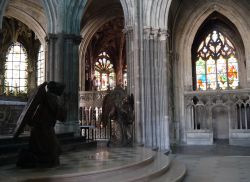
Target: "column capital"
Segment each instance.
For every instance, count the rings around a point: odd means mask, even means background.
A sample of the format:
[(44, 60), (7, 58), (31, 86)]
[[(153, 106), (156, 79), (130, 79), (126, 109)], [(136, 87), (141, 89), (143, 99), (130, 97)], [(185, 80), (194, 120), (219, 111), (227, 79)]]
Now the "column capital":
[(151, 31), (151, 27), (144, 27), (143, 30), (144, 35), (148, 38), (149, 38)]
[(169, 34), (168, 30), (164, 29), (159, 29), (158, 34), (159, 40), (162, 40), (163, 41), (167, 39), (168, 36), (169, 38)]
[(121, 31), (125, 34), (130, 33), (133, 31), (133, 26), (131, 25), (127, 26)]
[(65, 40), (71, 40), (76, 44), (80, 44), (82, 39), (83, 38), (79, 35), (71, 34), (57, 33), (59, 34), (47, 34), (47, 35), (45, 38), (46, 42), (50, 41), (48, 40), (54, 40), (61, 39), (61, 38)]
[(156, 38), (158, 33), (158, 29), (156, 28), (150, 27), (146, 27), (146, 25), (143, 29), (144, 35), (147, 37), (145, 38), (154, 39)]
[(74, 43), (79, 45), (81, 43), (82, 39), (83, 38), (79, 35), (73, 34), (64, 34), (64, 38), (70, 40), (72, 40)]
[(166, 40), (169, 35), (169, 32), (165, 29), (158, 28), (152, 27), (144, 27), (144, 35), (150, 39), (156, 39), (158, 38), (160, 40)]
[(48, 44), (49, 40), (55, 39), (54, 40), (58, 38), (58, 36), (59, 35), (50, 33), (46, 35), (48, 36), (45, 37), (45, 40)]

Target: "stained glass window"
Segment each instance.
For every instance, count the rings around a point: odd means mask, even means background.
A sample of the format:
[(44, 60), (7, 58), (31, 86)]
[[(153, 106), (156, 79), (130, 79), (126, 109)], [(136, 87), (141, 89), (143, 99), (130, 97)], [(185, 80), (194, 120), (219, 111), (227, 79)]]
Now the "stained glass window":
[(196, 76), (196, 86), (197, 90), (204, 90), (227, 89), (235, 89), (239, 86), (238, 69), (238, 61), (235, 55), (235, 49), (233, 45), (227, 37), (226, 37), (220, 32), (214, 29), (200, 44), (197, 52), (197, 56), (195, 64)]
[(44, 49), (42, 45), (41, 44), (38, 55), (37, 68), (37, 85), (38, 85), (42, 84), (45, 80), (45, 60)]
[(95, 76), (97, 80), (97, 90), (102, 90), (113, 89), (115, 86), (116, 85), (115, 80), (115, 75), (113, 67), (113, 65), (110, 60), (110, 56), (105, 52), (101, 52), (103, 53), (99, 54), (97, 62), (95, 64)]
[(7, 58), (5, 66), (6, 67), (5, 76), (5, 92), (8, 96), (9, 93), (13, 93), (15, 95), (21, 92), (26, 93), (27, 93), (27, 54), (25, 49), (21, 43), (17, 42), (14, 42), (10, 47), (8, 51)]

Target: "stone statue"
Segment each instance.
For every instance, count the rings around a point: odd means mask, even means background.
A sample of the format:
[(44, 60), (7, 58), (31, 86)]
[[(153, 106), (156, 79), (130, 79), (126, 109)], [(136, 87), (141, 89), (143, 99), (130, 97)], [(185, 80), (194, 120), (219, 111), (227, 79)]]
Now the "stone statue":
[(64, 84), (59, 83), (52, 81), (47, 84), (47, 88), (43, 95), (40, 95), (42, 98), (39, 103), (30, 119), (27, 123), (30, 126), (31, 130), (29, 144), (29, 148), (20, 152), (17, 164), (18, 167), (30, 168), (37, 167), (53, 167), (59, 165), (59, 157), (61, 150), (57, 139), (55, 133), (54, 127), (57, 120), (62, 121), (62, 122), (66, 120), (66, 110), (63, 104), (61, 96), (65, 88)]
[[(115, 121), (118, 125), (117, 130), (121, 130), (117, 133), (121, 132), (119, 136), (114, 136), (114, 134), (111, 134), (111, 136), (109, 144), (113, 145), (122, 146), (128, 146), (132, 145), (132, 126), (134, 119), (134, 99), (132, 93), (131, 96), (127, 95), (125, 91), (121, 86), (117, 86), (114, 90), (107, 94), (104, 98), (102, 108), (101, 122), (102, 122), (104, 126), (109, 122), (111, 122), (111, 120)], [(113, 133), (112, 130), (111, 133)]]

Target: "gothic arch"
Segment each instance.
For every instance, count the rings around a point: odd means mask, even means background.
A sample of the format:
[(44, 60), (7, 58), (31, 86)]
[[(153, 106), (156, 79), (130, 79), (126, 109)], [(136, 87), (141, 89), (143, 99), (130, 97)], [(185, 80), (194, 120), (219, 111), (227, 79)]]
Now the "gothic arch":
[[(101, 15), (98, 11), (93, 15), (89, 18), (87, 22), (82, 29), (81, 33), (82, 39), (79, 50), (79, 54), (80, 66), (79, 64), (80, 86), (81, 90), (83, 90), (83, 85), (85, 84), (83, 80), (85, 79), (85, 56), (87, 49), (88, 46), (93, 36), (99, 28), (100, 28), (106, 23), (118, 17), (124, 16), (122, 14), (122, 10), (120, 6), (116, 4), (115, 4), (111, 6), (110, 6), (106, 9), (105, 8), (102, 9), (102, 13)], [(103, 9), (104, 9), (105, 9), (104, 12)], [(112, 11), (109, 10), (113, 9), (112, 10)]]
[[(64, 33), (76, 34), (77, 36), (80, 32), (80, 23), (81, 19), (84, 9), (85, 3), (86, 5), (87, 0), (69, 1), (53, 0), (49, 1), (45, 0), (42, 0), (47, 17), (48, 27), (48, 33), (60, 33), (64, 31)], [(67, 9), (67, 11), (64, 10)]]
[(0, 30), (2, 28), (2, 24), (4, 13), (6, 9), (7, 5), (9, 2), (9, 0), (1, 0), (0, 3)]
[[(38, 3), (36, 4), (27, 4), (23, 2), (15, 1), (10, 1), (5, 9), (4, 14), (4, 16), (9, 16), (14, 18), (17, 19), (25, 24), (31, 29), (33, 30), (42, 44), (45, 45), (45, 39), (44, 39), (46, 35), (46, 26), (44, 13), (42, 8)], [(29, 9), (29, 11), (26, 10)]]
[(168, 15), (170, 6), (172, 2), (172, 0), (155, 0), (153, 1), (146, 1), (144, 5), (143, 3), (144, 12), (145, 22), (145, 26), (147, 27), (151, 27), (165, 29), (167, 28)]
[[(249, 60), (250, 56), (250, 50), (247, 49), (250, 45), (249, 41), (250, 37), (249, 28), (249, 24), (245, 18), (243, 9), (240, 3), (236, 4), (232, 0), (229, 5), (216, 0), (212, 2), (208, 2), (200, 1), (199, 6), (195, 6), (200, 8), (193, 9), (194, 6), (191, 3), (190, 7), (185, 7), (187, 4), (182, 5), (179, 10), (177, 10), (182, 13), (182, 19), (175, 19), (172, 37), (173, 43), (173, 49), (175, 52), (173, 60), (174, 62), (174, 92), (177, 93), (175, 97), (175, 120), (180, 121), (183, 126), (185, 121), (184, 114), (184, 95), (185, 91), (190, 91), (192, 88), (192, 66), (191, 62), (192, 58), (191, 53), (191, 48), (196, 34), (198, 30), (202, 24), (207, 18), (211, 14), (216, 11), (229, 19), (235, 26), (238, 30), (241, 37), (244, 37), (243, 42), (246, 60)], [(180, 134), (185, 142), (185, 136), (182, 130)], [(246, 68), (247, 70), (250, 64), (246, 61)], [(181, 12), (181, 8), (186, 9)], [(248, 74), (247, 77), (250, 77)]]
[[(247, 30), (248, 28), (246, 21), (244, 24), (240, 22), (244, 19), (240, 12), (235, 11), (232, 14), (233, 11), (228, 11), (230, 8), (225, 5), (218, 4), (214, 5), (215, 4), (210, 4), (209, 8), (204, 7), (197, 11), (192, 14), (192, 15), (187, 22), (183, 27), (185, 27), (183, 31), (182, 31), (175, 36), (178, 37), (178, 35), (184, 35), (186, 36), (181, 36), (181, 38), (176, 40), (176, 48), (177, 52), (181, 53), (179, 56), (179, 61), (181, 61), (183, 66), (179, 68), (182, 69), (182, 73), (185, 73), (186, 76), (183, 75), (184, 81), (183, 79), (183, 84), (188, 82), (188, 85), (182, 85), (185, 87), (190, 87), (192, 78), (190, 78), (192, 74), (192, 69), (189, 61), (183, 61), (186, 60), (191, 60), (191, 50), (186, 48), (191, 48), (196, 34), (199, 28), (209, 15), (216, 11), (228, 18), (237, 28), (239, 32), (241, 37), (244, 37), (243, 42), (245, 46), (245, 48), (250, 46), (249, 42), (246, 40), (249, 40), (250, 36), (250, 35)], [(249, 50), (245, 49), (246, 56), (246, 60), (248, 60), (250, 52)], [(176, 33), (179, 30), (175, 30)]]
[(132, 26), (134, 23), (134, 17), (133, 19), (134, 11), (134, 6), (135, 8), (134, 3), (135, 3), (134, 0), (120, 0), (120, 2), (122, 6), (124, 14), (125, 26)]
[(243, 87), (247, 86), (246, 85), (246, 70), (245, 66), (246, 64), (244, 46), (241, 36), (237, 28), (228, 18), (215, 11), (214, 12), (210, 14), (204, 22), (203, 22), (195, 36), (194, 41), (192, 47), (192, 64), (193, 82), (193, 87), (197, 89), (195, 84), (194, 83), (196, 83), (195, 77), (196, 78), (195, 64), (197, 53), (198, 47), (203, 40), (207, 37), (207, 35), (216, 29), (218, 31), (223, 34), (224, 37), (228, 39), (232, 44), (233, 47), (235, 51), (235, 55), (238, 61), (239, 71), (240, 85), (238, 86)]

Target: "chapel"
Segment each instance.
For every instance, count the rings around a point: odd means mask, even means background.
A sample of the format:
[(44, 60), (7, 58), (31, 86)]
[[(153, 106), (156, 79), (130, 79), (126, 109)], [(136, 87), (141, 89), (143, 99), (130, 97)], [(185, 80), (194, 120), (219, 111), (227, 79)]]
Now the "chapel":
[[(55, 130), (57, 134), (72, 133), (76, 136), (88, 134), (87, 138), (94, 140), (104, 140), (110, 137), (110, 133), (115, 132), (119, 139), (119, 127), (111, 124), (104, 127), (100, 121), (102, 110), (102, 102), (105, 95), (119, 86), (123, 88), (128, 95), (134, 95), (134, 121), (131, 127), (133, 142), (137, 145), (165, 153), (171, 153), (176, 146), (212, 146), (221, 143), (231, 146), (250, 147), (250, 2), (246, 0), (107, 0), (0, 0), (0, 140), (13, 134), (18, 119), (29, 98), (37, 87), (44, 82), (55, 81), (65, 84), (64, 97), (66, 101), (67, 118), (65, 123), (56, 123)], [(26, 127), (23, 135), (28, 135), (30, 127)]]

